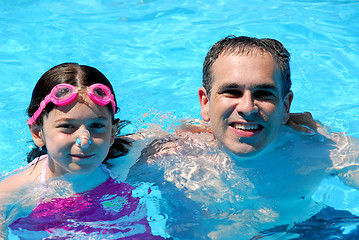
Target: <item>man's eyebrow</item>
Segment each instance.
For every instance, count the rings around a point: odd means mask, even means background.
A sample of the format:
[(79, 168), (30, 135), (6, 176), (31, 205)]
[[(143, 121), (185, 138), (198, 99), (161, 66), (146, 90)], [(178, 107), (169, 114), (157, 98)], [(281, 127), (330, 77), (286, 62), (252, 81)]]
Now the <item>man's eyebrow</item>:
[(259, 85), (258, 85), (254, 88), (259, 89), (270, 90), (272, 91), (279, 92), (277, 86), (273, 84), (261, 84)]
[(219, 87), (219, 92), (222, 92), (228, 89), (244, 89), (244, 86), (240, 84), (232, 83), (227, 83), (229, 84), (224, 84)]
[[(244, 89), (244, 85), (235, 83), (230, 83), (226, 84), (223, 84), (223, 85), (219, 87), (219, 92), (222, 92), (229, 89)], [(255, 85), (254, 88), (257, 89), (269, 90), (273, 91), (278, 92), (278, 89), (276, 85), (272, 84), (268, 84), (264, 83), (264, 84)]]

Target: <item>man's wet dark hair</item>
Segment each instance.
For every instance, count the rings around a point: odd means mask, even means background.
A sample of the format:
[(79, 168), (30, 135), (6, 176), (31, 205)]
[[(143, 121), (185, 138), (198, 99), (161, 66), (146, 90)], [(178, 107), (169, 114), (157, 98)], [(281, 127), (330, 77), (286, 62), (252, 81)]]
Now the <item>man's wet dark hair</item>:
[(278, 65), (280, 69), (281, 73), (282, 83), (282, 94), (283, 98), (287, 95), (290, 90), (291, 86), (290, 65), (289, 66), (290, 58), (290, 54), (284, 46), (278, 41), (274, 39), (266, 38), (259, 39), (257, 38), (242, 36), (237, 37), (232, 35), (224, 38), (219, 41), (213, 45), (207, 54), (204, 61), (203, 68), (203, 76), (202, 83), (207, 92), (208, 98), (210, 96), (213, 80), (212, 72), (211, 72), (213, 64), (221, 54), (228, 55), (230, 54), (247, 55), (258, 51), (270, 53), (274, 60)]

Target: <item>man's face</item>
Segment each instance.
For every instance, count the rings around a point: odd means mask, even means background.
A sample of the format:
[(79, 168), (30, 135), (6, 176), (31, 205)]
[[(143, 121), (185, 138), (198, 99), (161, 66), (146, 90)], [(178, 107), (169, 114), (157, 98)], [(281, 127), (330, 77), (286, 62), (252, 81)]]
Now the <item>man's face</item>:
[(279, 66), (275, 62), (270, 54), (266, 52), (254, 52), (247, 55), (238, 55), (234, 54), (226, 55), (221, 54), (214, 63), (211, 69), (213, 80), (210, 96), (208, 96), (206, 91), (202, 86), (199, 90), (199, 95), (201, 107), (201, 115), (204, 121), (209, 121), (214, 133), (220, 144), (239, 157), (248, 157), (256, 155), (268, 146), (276, 137), (281, 124), (285, 124), (289, 117), (289, 110), (293, 95), (291, 91), (283, 100), (282, 94), (281, 77)]

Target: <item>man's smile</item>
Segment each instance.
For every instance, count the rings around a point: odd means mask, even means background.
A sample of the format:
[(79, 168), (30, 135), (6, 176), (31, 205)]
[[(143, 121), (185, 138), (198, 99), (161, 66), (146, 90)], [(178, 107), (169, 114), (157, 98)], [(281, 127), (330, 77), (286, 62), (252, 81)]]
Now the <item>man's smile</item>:
[(262, 126), (258, 124), (244, 124), (238, 123), (235, 123), (231, 124), (232, 127), (238, 130), (242, 130), (246, 131), (247, 130), (251, 131), (253, 130), (257, 130), (263, 127), (264, 126)]
[(264, 127), (262, 125), (254, 123), (231, 123), (230, 126), (233, 130), (235, 134), (239, 137), (252, 137), (256, 135), (261, 132), (261, 131)]

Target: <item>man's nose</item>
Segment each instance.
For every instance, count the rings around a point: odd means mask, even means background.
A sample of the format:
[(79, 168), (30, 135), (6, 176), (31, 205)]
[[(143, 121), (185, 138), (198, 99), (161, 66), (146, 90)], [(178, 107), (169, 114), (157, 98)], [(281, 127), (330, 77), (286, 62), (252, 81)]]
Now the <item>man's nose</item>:
[(258, 107), (256, 104), (255, 99), (250, 91), (245, 91), (239, 100), (236, 107), (237, 111), (238, 112), (243, 114), (247, 116), (254, 113), (258, 111)]

